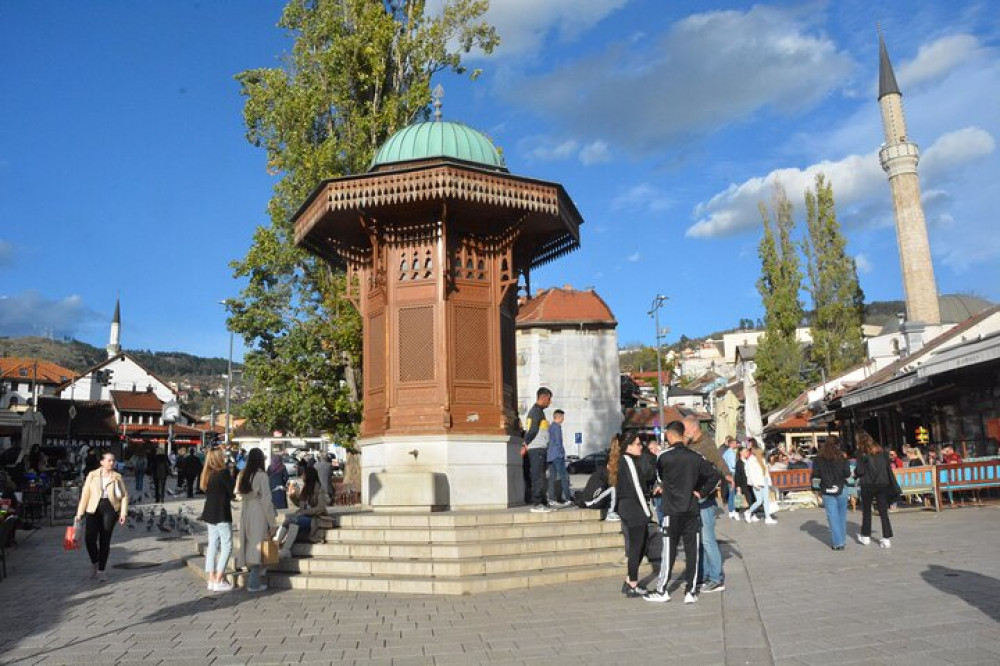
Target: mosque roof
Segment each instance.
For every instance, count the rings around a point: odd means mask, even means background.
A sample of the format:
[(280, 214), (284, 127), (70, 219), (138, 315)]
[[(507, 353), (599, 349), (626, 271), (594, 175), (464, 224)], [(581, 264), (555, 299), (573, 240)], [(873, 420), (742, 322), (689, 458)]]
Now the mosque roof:
[(894, 73), (881, 31), (879, 34), (879, 91), (878, 98), (879, 100), (884, 96), (890, 94), (901, 94)]

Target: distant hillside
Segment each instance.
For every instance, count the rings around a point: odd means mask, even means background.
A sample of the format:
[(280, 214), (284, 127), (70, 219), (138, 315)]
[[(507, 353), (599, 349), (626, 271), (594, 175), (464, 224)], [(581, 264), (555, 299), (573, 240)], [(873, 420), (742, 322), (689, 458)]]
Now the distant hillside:
[[(75, 340), (61, 341), (38, 337), (20, 337), (18, 338), (0, 338), (0, 355), (11, 357), (38, 357), (58, 364), (77, 372), (82, 372), (106, 359), (106, 350)], [(222, 358), (204, 358), (181, 352), (154, 352), (147, 350), (125, 350), (141, 364), (155, 374), (165, 379), (195, 376), (202, 377), (225, 374), (227, 370), (227, 360)]]

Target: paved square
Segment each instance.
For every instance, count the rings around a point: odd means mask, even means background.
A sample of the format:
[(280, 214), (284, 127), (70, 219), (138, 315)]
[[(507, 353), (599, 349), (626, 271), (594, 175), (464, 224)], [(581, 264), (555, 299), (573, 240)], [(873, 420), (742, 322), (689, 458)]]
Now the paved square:
[[(828, 548), (824, 513), (814, 509), (778, 513), (779, 525), (745, 524), (719, 518), (719, 531), (726, 557), (727, 590), (685, 607), (678, 597), (663, 605), (622, 598), (617, 579), (466, 597), (389, 596), (382, 594), (270, 591), (255, 596), (242, 591), (211, 596), (181, 563), (194, 549), (194, 537), (164, 542), (162, 533), (117, 529), (109, 568), (113, 581), (104, 585), (88, 579), (89, 567), (84, 551), (66, 552), (61, 549), (62, 528), (44, 528), (9, 551), (8, 578), (0, 583), (0, 664), (286, 664), (290, 663), (429, 664), (529, 663), (538, 664), (777, 664), (818, 666), (826, 664), (1000, 664), (1000, 506), (931, 512), (907, 511), (892, 514), (897, 535), (889, 551), (850, 543), (843, 553)], [(857, 535), (859, 514), (849, 514), (849, 535)]]

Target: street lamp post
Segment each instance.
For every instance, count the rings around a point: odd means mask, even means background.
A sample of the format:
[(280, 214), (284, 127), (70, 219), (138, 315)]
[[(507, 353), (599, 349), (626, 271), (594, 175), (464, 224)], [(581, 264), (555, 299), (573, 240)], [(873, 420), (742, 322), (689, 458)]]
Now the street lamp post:
[(660, 340), (662, 333), (659, 322), (659, 311), (668, 297), (658, 294), (652, 301), (651, 310), (647, 313), (654, 319), (655, 331), (657, 363), (657, 405), (659, 434), (658, 438), (661, 443), (663, 442), (663, 426), (666, 425), (662, 423), (664, 397)]

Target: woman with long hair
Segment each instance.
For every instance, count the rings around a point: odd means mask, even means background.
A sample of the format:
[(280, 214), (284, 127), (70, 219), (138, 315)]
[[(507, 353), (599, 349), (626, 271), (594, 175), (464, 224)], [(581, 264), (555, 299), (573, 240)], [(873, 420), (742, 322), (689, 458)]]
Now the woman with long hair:
[(88, 474), (84, 483), (75, 521), (79, 523), (86, 516), (85, 541), (92, 565), (92, 576), (103, 582), (108, 580), (105, 570), (110, 551), (110, 543), (116, 522), (123, 525), (126, 519), (129, 498), (123, 478), (115, 469), (115, 456), (110, 452), (104, 452), (99, 461), (99, 467)]
[(862, 509), (862, 521), (861, 530), (858, 540), (863, 545), (869, 545), (871, 541), (872, 503), (877, 503), (881, 519), (881, 538), (878, 544), (883, 548), (890, 548), (893, 534), (889, 516), (889, 506), (892, 500), (892, 471), (888, 457), (880, 445), (866, 431), (861, 431), (857, 437), (859, 455), (855, 473), (859, 480)]
[[(592, 496), (583, 503), (587, 508), (599, 506), (607, 499), (609, 499), (608, 510), (604, 521), (613, 522), (621, 521), (616, 511), (617, 505), (616, 485), (618, 476), (618, 469), (622, 453), (619, 435), (614, 435), (611, 440), (607, 465), (602, 469), (597, 469), (587, 484), (585, 494)], [(593, 483), (596, 477), (597, 483)]]
[(627, 568), (627, 576), (621, 592), (630, 598), (638, 598), (647, 596), (647, 591), (638, 585), (638, 567), (646, 553), (648, 538), (648, 527), (651, 517), (648, 501), (651, 471), (642, 461), (643, 446), (639, 435), (628, 436), (624, 454), (619, 459), (619, 466), (615, 469), (618, 507), (626, 542)]
[(756, 443), (751, 450), (751, 454), (744, 460), (747, 480), (752, 487), (756, 498), (755, 502), (749, 507), (745, 514), (746, 522), (760, 522), (754, 514), (757, 508), (763, 505), (766, 524), (774, 524), (778, 522), (772, 517), (773, 511), (770, 500), (770, 491), (771, 481), (768, 466), (762, 449)]
[(281, 546), (281, 558), (291, 558), (291, 548), (297, 537), (300, 529), (308, 529), (310, 541), (315, 540), (318, 532), (317, 527), (318, 523), (313, 517), (326, 515), (327, 503), (325, 493), (320, 482), (319, 475), (314, 467), (306, 467), (304, 475), (304, 484), (297, 494), (293, 494), (291, 498), (298, 508), (296, 512), (287, 514), (284, 522), (277, 535), (276, 539)]
[(834, 437), (828, 437), (824, 441), (814, 462), (811, 475), (813, 489), (819, 496), (824, 507), (831, 532), (831, 545), (834, 550), (844, 550), (846, 539), (846, 528), (848, 495), (846, 486), (851, 475), (849, 462), (839, 446), (839, 442)]
[(242, 504), (240, 519), (239, 548), (236, 561), (239, 568), (249, 567), (247, 586), (248, 592), (260, 592), (268, 588), (261, 580), (263, 570), (261, 544), (272, 537), (276, 528), (276, 516), (265, 467), (265, 456), (259, 448), (252, 448), (245, 459), (245, 465), (238, 475), (236, 483), (238, 496)]
[(231, 503), (234, 499), (234, 482), (227, 468), (227, 459), (224, 451), (216, 447), (207, 453), (204, 466), (201, 473), (199, 485), (205, 496), (204, 507), (200, 519), (208, 525), (208, 543), (206, 552), (205, 567), (208, 591), (223, 592), (232, 590), (232, 585), (223, 577), (232, 551), (232, 526), (233, 520)]
[(272, 502), (275, 508), (281, 510), (288, 508), (286, 487), (289, 480), (289, 476), (286, 468), (281, 456), (277, 454), (272, 454), (267, 472), (272, 495)]

